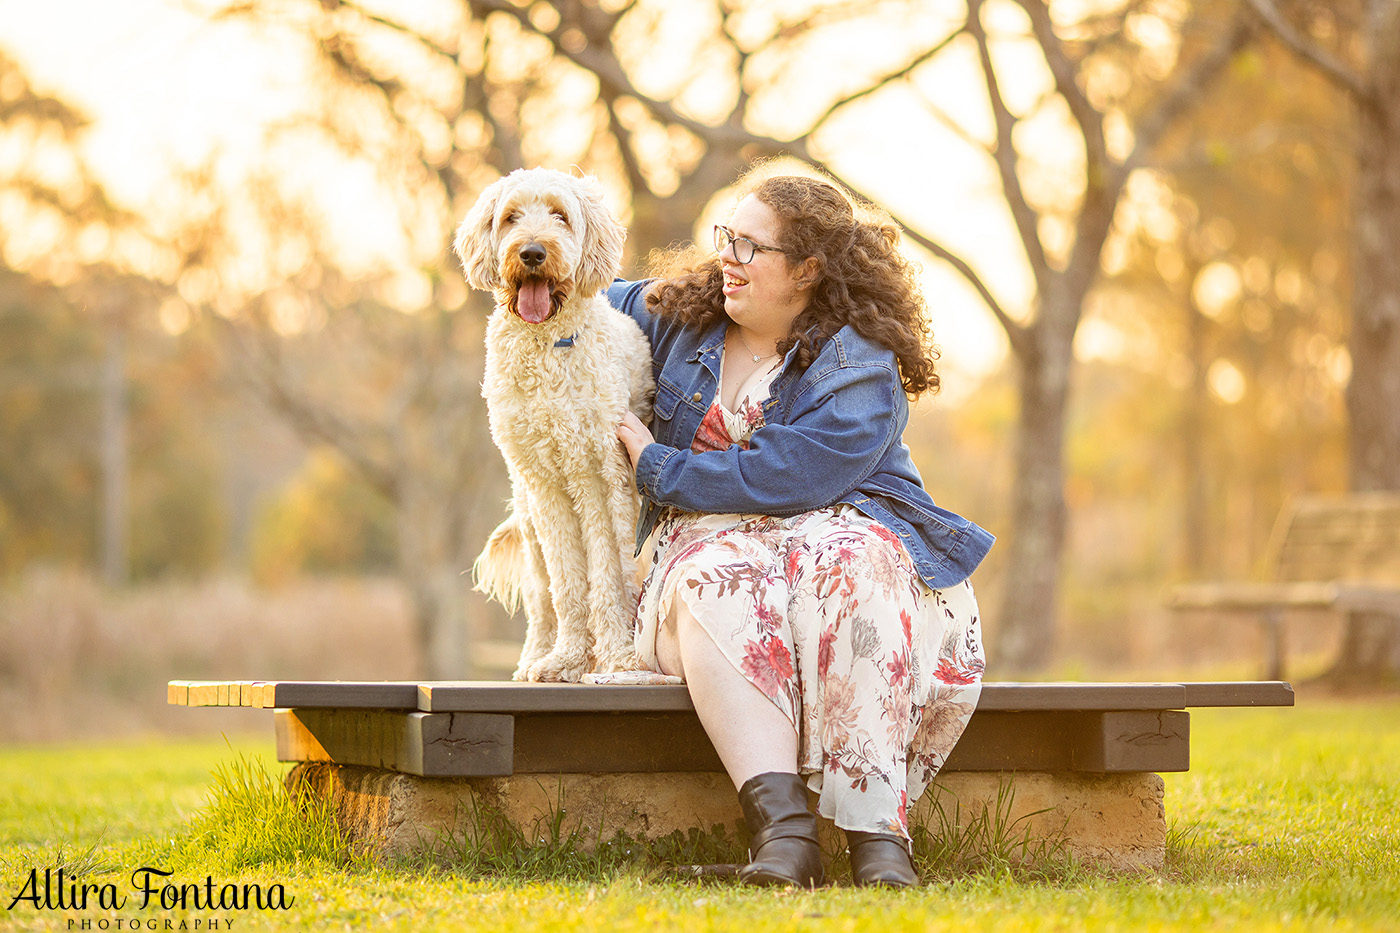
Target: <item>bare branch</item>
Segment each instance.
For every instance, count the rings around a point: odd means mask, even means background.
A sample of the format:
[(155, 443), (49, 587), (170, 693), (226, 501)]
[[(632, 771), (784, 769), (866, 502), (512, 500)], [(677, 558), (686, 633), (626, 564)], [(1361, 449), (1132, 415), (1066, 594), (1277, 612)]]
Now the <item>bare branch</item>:
[(489, 61), (496, 52), (489, 37), (482, 48), (483, 63), (478, 80), (473, 81), (464, 76), (463, 97), (468, 109), (475, 109), (491, 130), (494, 147), (499, 152), (499, 163), (495, 166), (503, 175), (514, 168), (523, 167), (525, 159), (519, 127), (511, 122), (499, 120), (489, 102), (494, 88), (487, 77)]
[(434, 41), (429, 37), (418, 31), (382, 15), (370, 12), (360, 5), (349, 0), (339, 0), (340, 6), (353, 12), (365, 20), (372, 22), (396, 32), (410, 39), (432, 53), (455, 63), (458, 55), (452, 50)]
[(1004, 330), (1015, 354), (1019, 357), (1030, 350), (1029, 337), (1026, 327), (1011, 318), (1001, 304), (989, 290), (983, 280), (966, 261), (937, 242), (912, 229), (901, 221), (901, 226), (910, 239), (952, 267), (976, 292)]
[(1063, 42), (1079, 50), (1078, 58), (1081, 62), (1105, 49), (1127, 42), (1123, 28), (1128, 18), (1148, 4), (1151, 0), (1130, 0), (1119, 8), (1089, 13), (1066, 28), (1075, 34), (1061, 37)]
[[(1029, 336), (1026, 327), (1012, 319), (1001, 304), (991, 292), (982, 278), (964, 259), (939, 243), (914, 229), (905, 222), (890, 214), (908, 238), (951, 266), (977, 293), (1005, 331), (1014, 351), (1018, 353), (1029, 351)], [(827, 168), (827, 174), (858, 198), (872, 204), (879, 203), (864, 193), (847, 179)]]
[(1368, 86), (1363, 76), (1326, 50), (1303, 37), (1283, 16), (1272, 0), (1247, 0), (1250, 7), (1273, 35), (1294, 53), (1317, 68), (1325, 77), (1366, 106), (1375, 107), (1379, 105), (1372, 88)]
[(230, 333), (230, 343), (243, 363), (236, 371), (243, 382), (271, 407), (282, 414), (303, 437), (329, 445), (353, 464), (373, 487), (391, 501), (396, 501), (399, 486), (394, 465), (374, 455), (363, 440), (376, 432), (366, 426), (353, 424), (324, 405), (311, 400), (288, 371), (272, 338), (265, 332), (252, 333), (218, 315), (211, 316)]
[(615, 96), (632, 96), (648, 108), (658, 120), (685, 128), (708, 141), (732, 146), (757, 145), (769, 152), (775, 141), (770, 138), (754, 134), (733, 123), (716, 126), (703, 123), (682, 115), (669, 104), (646, 95), (636, 88), (611, 51), (592, 42), (581, 46), (565, 41), (564, 32), (570, 27), (563, 21), (552, 31), (543, 32), (529, 19), (528, 11), (506, 0), (468, 0), (469, 7), (481, 18), (495, 11), (512, 16), (527, 30), (550, 40), (558, 54), (594, 75), (602, 89)]
[(745, 84), (744, 77), (753, 53), (745, 49), (732, 29), (731, 20), (736, 8), (722, 5), (723, 11), (720, 24), (721, 33), (736, 55), (735, 72), (737, 94), (735, 104), (730, 114), (729, 122), (740, 125), (748, 111), (752, 96)]
[(995, 159), (995, 152), (994, 148), (971, 134), (967, 129), (957, 122), (932, 100), (921, 93), (917, 93), (925, 109), (932, 117), (966, 144), (984, 154), (990, 159)]
[(1244, 17), (1236, 17), (1220, 37), (1216, 44), (1188, 67), (1178, 69), (1173, 83), (1159, 96), (1155, 107), (1138, 120), (1133, 149), (1120, 167), (1115, 180), (1116, 186), (1124, 183), (1131, 172), (1145, 163), (1151, 151), (1177, 118), (1198, 99), (1204, 90), (1246, 43), (1252, 34), (1252, 28)]
[(1078, 67), (1070, 58), (1062, 42), (1054, 30), (1046, 4), (1041, 0), (1017, 0), (1030, 18), (1033, 32), (1055, 81), (1056, 88), (1064, 99), (1081, 131), (1085, 146), (1088, 173), (1094, 174), (1109, 162), (1103, 124), (1103, 115), (1091, 104), (1077, 80)]
[(791, 39), (807, 34), (834, 23), (860, 16), (869, 16), (877, 4), (864, 0), (855, 0), (836, 6), (825, 6), (813, 11), (804, 9), (797, 13), (796, 18), (786, 20), (779, 23), (770, 38), (762, 47), (767, 47), (777, 40)]
[(629, 186), (632, 191), (641, 191), (646, 189), (646, 179), (631, 143), (631, 134), (622, 122), (617, 112), (617, 95), (600, 95), (605, 103), (611, 134), (618, 144), (619, 155), (628, 179)]
[(964, 33), (966, 29), (957, 29), (931, 47), (914, 58), (902, 67), (887, 73), (860, 90), (840, 98), (832, 103), (815, 121), (804, 137), (810, 139), (837, 112), (848, 105), (869, 96), (892, 83), (904, 79), (920, 66), (930, 60), (946, 48), (958, 37)]
[(998, 78), (991, 59), (988, 38), (979, 18), (984, 0), (969, 0), (965, 30), (977, 41), (979, 59), (994, 117), (996, 132), (995, 162), (997, 166), (1005, 200), (1010, 210), (1040, 292), (1044, 294), (1047, 289), (1050, 264), (1039, 235), (1037, 214), (1026, 199), (1017, 170), (1017, 157), (1012, 137), (1017, 118), (1010, 112), (1000, 91)]

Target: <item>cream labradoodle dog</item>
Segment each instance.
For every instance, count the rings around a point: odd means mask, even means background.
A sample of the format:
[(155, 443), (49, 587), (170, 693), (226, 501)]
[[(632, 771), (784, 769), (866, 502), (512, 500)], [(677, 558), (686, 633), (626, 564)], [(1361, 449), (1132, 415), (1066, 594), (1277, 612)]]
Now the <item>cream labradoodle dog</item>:
[(523, 601), (527, 616), (527, 633), (515, 680), (578, 681), (586, 672), (612, 672), (639, 668), (631, 642), (636, 600), (632, 558), (638, 502), (627, 460), (614, 431), (627, 408), (649, 421), (653, 390), (650, 347), (632, 319), (611, 309), (601, 292), (620, 268), (625, 231), (604, 206), (599, 182), (547, 169), (517, 170), (485, 189), (460, 226), (454, 244), (470, 286), (493, 292), (497, 305), (487, 324), (484, 393), (493, 439), (504, 455), (512, 482), (513, 512), (494, 532), (474, 566), (479, 587), (512, 610)]

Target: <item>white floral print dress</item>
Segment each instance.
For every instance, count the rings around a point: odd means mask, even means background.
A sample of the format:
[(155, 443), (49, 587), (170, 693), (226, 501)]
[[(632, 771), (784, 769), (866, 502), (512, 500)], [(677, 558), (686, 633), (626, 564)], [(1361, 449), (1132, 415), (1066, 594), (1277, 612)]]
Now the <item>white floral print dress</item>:
[[(789, 718), (799, 735), (799, 769), (820, 797), (819, 811), (843, 829), (908, 835), (907, 807), (924, 792), (961, 735), (977, 703), (985, 665), (977, 606), (969, 581), (938, 591), (923, 584), (898, 536), (852, 507), (841, 505), (788, 517), (741, 514), (696, 514), (673, 509), (664, 514), (643, 550), (640, 572), (644, 574), (636, 634), (637, 653), (656, 670), (656, 631), (679, 595), (731, 663)], [(698, 453), (747, 443), (764, 421), (759, 403), (769, 395), (771, 371), (728, 411), (716, 400), (698, 430), (691, 449)]]

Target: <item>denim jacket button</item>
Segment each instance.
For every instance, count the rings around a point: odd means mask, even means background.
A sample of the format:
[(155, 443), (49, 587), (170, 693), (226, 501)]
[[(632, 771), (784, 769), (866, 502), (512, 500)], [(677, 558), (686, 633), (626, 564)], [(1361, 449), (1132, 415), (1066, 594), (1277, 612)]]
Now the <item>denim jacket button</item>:
[(702, 399), (702, 393), (696, 391), (692, 396), (692, 401), (699, 403)]

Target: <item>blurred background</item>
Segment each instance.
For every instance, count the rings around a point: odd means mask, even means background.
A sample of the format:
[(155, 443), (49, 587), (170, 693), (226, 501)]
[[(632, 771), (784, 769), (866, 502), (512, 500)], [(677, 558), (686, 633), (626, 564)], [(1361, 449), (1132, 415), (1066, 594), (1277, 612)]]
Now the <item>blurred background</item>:
[[(935, 500), (991, 529), (1001, 540), (976, 578), (995, 678), (1253, 678), (1263, 662), (1257, 628), (1166, 612), (1162, 594), (1176, 581), (1257, 578), (1278, 511), (1295, 495), (1400, 485), (1400, 0), (411, 0), (50, 0), (0, 0), (0, 739), (25, 740), (187, 728), (211, 722), (164, 706), (166, 679), (501, 678), (512, 670), (524, 626), (472, 592), (467, 572), (509, 495), (478, 392), (488, 295), (468, 291), (448, 247), (453, 228), (485, 184), (518, 166), (576, 167), (600, 177), (629, 232), (628, 276), (641, 276), (649, 250), (700, 237), (731, 208), (733, 182), (748, 167), (827, 174), (895, 216), (922, 274), (942, 358), (943, 392), (918, 403), (906, 437)], [(1400, 643), (1351, 638), (1348, 619), (1291, 619), (1295, 676), (1337, 683), (1394, 682)]]

